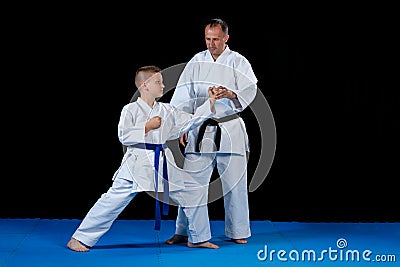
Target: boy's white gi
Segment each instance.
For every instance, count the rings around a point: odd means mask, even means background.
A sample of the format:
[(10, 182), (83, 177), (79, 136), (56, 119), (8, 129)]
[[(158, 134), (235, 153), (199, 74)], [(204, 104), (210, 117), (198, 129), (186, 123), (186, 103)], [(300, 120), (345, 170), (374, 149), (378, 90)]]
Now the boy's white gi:
[[(210, 101), (206, 101), (197, 111), (194, 115), (182, 111), (173, 107), (167, 103), (155, 102), (152, 108), (139, 97), (136, 101), (125, 105), (122, 110), (118, 126), (118, 137), (121, 143), (128, 147), (120, 166), (113, 176), (113, 183), (109, 190), (101, 196), (87, 214), (72, 236), (87, 246), (93, 246), (110, 228), (113, 222), (138, 192), (147, 191), (155, 192), (156, 187), (154, 181), (155, 174), (154, 165), (154, 151), (135, 147), (136, 144), (164, 144), (168, 140), (176, 139), (185, 132), (198, 126), (205, 120), (213, 115), (210, 108)], [(177, 167), (170, 150), (165, 148), (165, 156), (160, 156), (158, 191), (162, 193), (164, 180), (162, 176), (163, 170), (163, 161), (167, 159), (170, 197), (181, 206), (192, 206), (202, 200), (191, 194), (190, 187), (194, 185), (189, 175)], [(188, 210), (187, 214), (189, 222), (189, 242), (196, 243), (206, 241), (211, 238), (208, 214), (198, 217), (194, 210)], [(160, 116), (162, 123), (160, 128), (152, 130), (145, 134), (145, 123), (154, 116)]]

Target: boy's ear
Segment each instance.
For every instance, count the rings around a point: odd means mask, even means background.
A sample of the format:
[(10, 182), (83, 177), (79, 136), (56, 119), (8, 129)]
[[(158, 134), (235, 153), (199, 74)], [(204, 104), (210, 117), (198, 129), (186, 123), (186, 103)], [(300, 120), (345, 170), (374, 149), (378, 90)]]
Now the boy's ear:
[(142, 82), (140, 85), (140, 87), (138, 89), (140, 92), (143, 91), (146, 86), (146, 82)]

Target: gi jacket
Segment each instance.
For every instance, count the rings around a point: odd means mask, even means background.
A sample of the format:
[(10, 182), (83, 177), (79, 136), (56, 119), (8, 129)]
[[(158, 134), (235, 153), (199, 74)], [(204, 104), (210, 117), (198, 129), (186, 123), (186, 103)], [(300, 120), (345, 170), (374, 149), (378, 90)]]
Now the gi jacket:
[[(155, 187), (154, 178), (155, 174), (154, 163), (154, 151), (134, 147), (134, 145), (142, 143), (165, 144), (167, 140), (174, 140), (184, 133), (200, 125), (207, 119), (214, 115), (210, 106), (210, 101), (205, 101), (193, 115), (175, 108), (167, 103), (157, 102), (151, 107), (139, 97), (136, 101), (125, 105), (122, 110), (118, 126), (118, 138), (123, 145), (127, 146), (127, 150), (123, 157), (120, 167), (114, 174), (113, 179), (118, 177), (129, 180), (135, 181), (133, 191), (137, 192), (144, 191), (155, 191)], [(162, 171), (163, 161), (167, 160), (168, 165), (169, 189), (171, 191), (179, 190), (184, 188), (184, 181), (186, 173), (176, 166), (172, 153), (169, 148), (165, 148), (165, 156), (160, 156), (159, 166), (158, 187), (158, 191), (162, 193), (164, 180), (162, 177)], [(161, 127), (157, 129), (145, 133), (145, 123), (154, 116), (161, 116)]]
[[(202, 51), (196, 54), (186, 65), (178, 81), (177, 86), (171, 99), (170, 104), (177, 108), (192, 114), (208, 99), (208, 88), (211, 86), (223, 86), (237, 94), (237, 99), (232, 100), (226, 98), (215, 101), (216, 112), (215, 117), (220, 118), (243, 111), (255, 98), (257, 91), (257, 79), (248, 60), (240, 54), (231, 50), (227, 46), (223, 53), (219, 56), (215, 62), (208, 50)], [(249, 148), (247, 131), (243, 119), (239, 118), (225, 122), (219, 123), (221, 130), (220, 152), (225, 153), (234, 153), (245, 155)], [(206, 130), (201, 148), (201, 153), (215, 153), (214, 143), (216, 126), (208, 126)], [(196, 142), (198, 135), (198, 128), (189, 132), (189, 139), (185, 149), (185, 153), (194, 153), (196, 149)]]

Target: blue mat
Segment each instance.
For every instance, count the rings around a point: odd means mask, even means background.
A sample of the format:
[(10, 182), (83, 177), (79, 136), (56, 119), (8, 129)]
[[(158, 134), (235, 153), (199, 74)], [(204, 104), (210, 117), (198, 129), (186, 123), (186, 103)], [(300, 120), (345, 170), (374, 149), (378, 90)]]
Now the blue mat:
[(200, 266), (204, 267), (215, 266), (357, 266), (400, 266), (400, 223), (315, 223), (256, 221), (251, 221), (252, 235), (247, 245), (238, 245), (231, 242), (224, 236), (223, 221), (211, 221), (213, 236), (212, 241), (221, 247), (217, 249), (200, 249), (188, 248), (185, 244), (168, 245), (163, 242), (174, 234), (174, 221), (162, 221), (161, 231), (154, 231), (154, 220), (116, 220), (112, 227), (88, 253), (74, 252), (66, 248), (66, 244), (81, 220), (59, 219), (0, 219), (0, 267), (36, 267), (91, 266), (102, 267), (163, 266), (167, 267), (186, 266), (191, 267)]

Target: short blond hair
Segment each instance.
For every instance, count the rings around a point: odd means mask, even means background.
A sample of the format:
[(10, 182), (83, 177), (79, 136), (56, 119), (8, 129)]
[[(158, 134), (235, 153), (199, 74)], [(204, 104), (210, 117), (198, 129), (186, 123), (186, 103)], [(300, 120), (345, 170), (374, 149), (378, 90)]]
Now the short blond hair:
[(162, 72), (160, 71), (162, 70), (158, 67), (154, 65), (149, 65), (147, 66), (143, 66), (137, 69), (135, 76), (135, 85), (138, 89), (142, 86), (140, 85), (147, 80), (156, 73)]

